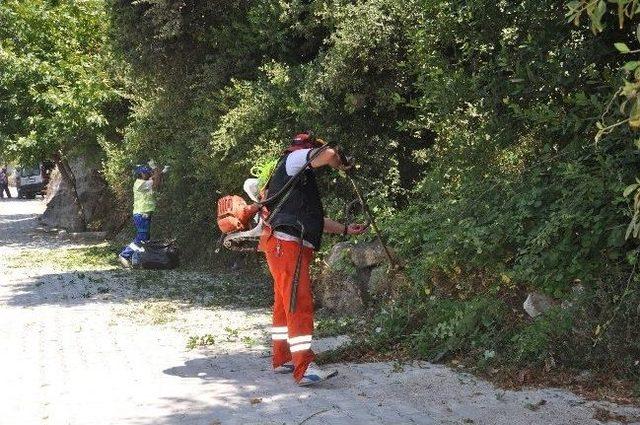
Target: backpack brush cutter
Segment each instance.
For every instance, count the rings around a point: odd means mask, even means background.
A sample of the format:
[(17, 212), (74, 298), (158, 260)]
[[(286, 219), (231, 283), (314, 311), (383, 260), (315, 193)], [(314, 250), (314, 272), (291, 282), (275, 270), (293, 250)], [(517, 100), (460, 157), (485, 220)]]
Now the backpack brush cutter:
[[(257, 251), (257, 246), (265, 223), (269, 223), (269, 218), (277, 213), (290, 194), (291, 190), (300, 179), (303, 173), (315, 158), (330, 146), (326, 144), (313, 153), (299, 172), (292, 177), (278, 192), (259, 201), (258, 187), (245, 184), (245, 192), (256, 202), (248, 205), (242, 197), (235, 195), (228, 195), (218, 200), (217, 220), (218, 226), (222, 234), (216, 252), (218, 252), (221, 246), (234, 251)], [(274, 202), (279, 202), (273, 211), (268, 211), (266, 207), (270, 207)], [(252, 226), (252, 221), (258, 212), (262, 212), (258, 218), (256, 224)]]
[[(241, 196), (233, 195), (224, 196), (218, 200), (217, 211), (217, 224), (222, 234), (215, 252), (219, 252), (221, 246), (233, 251), (255, 252), (265, 224), (269, 223), (270, 217), (277, 213), (294, 186), (311, 163), (319, 154), (331, 145), (326, 144), (314, 152), (299, 172), (290, 179), (280, 191), (259, 202), (258, 187), (245, 184), (245, 191), (255, 202), (249, 205)], [(365, 199), (359, 187), (351, 174), (351, 169), (345, 173), (349, 180), (358, 198), (345, 206), (345, 217), (353, 216), (356, 203), (366, 217), (366, 226), (371, 226), (383, 248), (392, 270), (398, 270), (400, 266), (391, 253), (382, 236), (374, 216)], [(339, 147), (335, 148), (344, 164), (354, 165), (353, 157), (346, 156)], [(267, 210), (268, 206), (278, 203), (272, 211)]]

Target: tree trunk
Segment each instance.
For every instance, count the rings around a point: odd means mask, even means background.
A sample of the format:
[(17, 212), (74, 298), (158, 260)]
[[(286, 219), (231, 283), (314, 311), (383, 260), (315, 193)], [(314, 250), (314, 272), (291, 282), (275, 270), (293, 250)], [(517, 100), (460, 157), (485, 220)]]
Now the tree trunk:
[(74, 205), (76, 208), (78, 221), (80, 228), (74, 230), (81, 231), (86, 231), (87, 225), (85, 211), (78, 194), (75, 176), (69, 165), (67, 160), (63, 159), (61, 155), (57, 154), (54, 156), (54, 160), (63, 179), (69, 186), (71, 188), (71, 192)]

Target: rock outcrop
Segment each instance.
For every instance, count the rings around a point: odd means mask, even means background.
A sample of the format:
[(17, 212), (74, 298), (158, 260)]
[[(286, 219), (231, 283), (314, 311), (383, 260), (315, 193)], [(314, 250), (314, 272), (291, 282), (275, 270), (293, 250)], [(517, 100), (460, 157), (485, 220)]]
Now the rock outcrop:
[(320, 277), (314, 284), (314, 292), (316, 304), (334, 313), (347, 314), (362, 311), (378, 298), (389, 296), (398, 281), (388, 273), (389, 265), (384, 249), (379, 241), (355, 244), (348, 242), (342, 242), (333, 246), (325, 261), (325, 267)]
[(539, 316), (543, 314), (557, 303), (550, 297), (546, 295), (534, 292), (529, 294), (523, 304), (523, 308), (527, 313), (530, 317), (534, 318)]
[[(41, 218), (41, 223), (49, 227), (78, 231), (84, 230), (73, 198), (71, 186), (62, 178), (60, 171), (56, 168), (52, 173), (48, 186), (46, 198), (47, 207)], [(90, 162), (81, 157), (68, 161), (75, 178), (79, 199), (83, 207), (87, 223), (95, 223), (105, 212), (105, 207), (108, 203), (108, 188), (106, 183), (99, 173), (96, 167), (92, 166)], [(94, 227), (101, 227), (99, 222)]]

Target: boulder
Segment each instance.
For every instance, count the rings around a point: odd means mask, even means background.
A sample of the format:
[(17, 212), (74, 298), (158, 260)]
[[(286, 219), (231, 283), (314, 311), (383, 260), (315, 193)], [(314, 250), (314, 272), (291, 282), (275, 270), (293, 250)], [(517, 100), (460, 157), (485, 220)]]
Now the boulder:
[(331, 250), (324, 260), (325, 266), (321, 275), (314, 285), (314, 293), (317, 304), (332, 312), (340, 314), (351, 314), (360, 312), (368, 308), (373, 299), (383, 299), (394, 295), (397, 288), (404, 283), (393, 274), (389, 274), (387, 258), (384, 249), (379, 241), (355, 244), (350, 242), (341, 242), (333, 246)]
[(361, 311), (365, 308), (365, 303), (361, 293), (359, 284), (354, 277), (338, 273), (325, 272), (322, 277), (319, 285), (314, 285), (315, 299), (318, 306), (326, 309), (334, 313), (343, 314), (352, 314)]
[(534, 318), (543, 314), (548, 310), (555, 305), (555, 301), (550, 297), (546, 295), (538, 293), (529, 293), (526, 299), (523, 304), (524, 309), (530, 317)]
[(365, 301), (363, 298), (361, 285), (358, 279), (358, 271), (351, 262), (349, 254), (354, 244), (347, 242), (342, 242), (333, 246), (330, 252), (325, 259), (325, 267), (321, 276), (314, 284), (314, 296), (317, 305), (336, 313), (353, 313), (362, 310), (365, 306)]
[(349, 254), (353, 244), (349, 242), (339, 242), (332, 247), (330, 251), (325, 260), (326, 265), (331, 268), (337, 265), (345, 260)]
[(355, 244), (350, 248), (350, 255), (352, 263), (358, 268), (363, 268), (376, 266), (388, 260), (384, 249), (380, 241), (376, 239), (375, 241)]
[(368, 286), (370, 293), (373, 297), (383, 297), (387, 295), (391, 292), (391, 280), (389, 274), (389, 267), (386, 265), (382, 265), (372, 269), (370, 274)]
[[(82, 231), (82, 226), (76, 206), (73, 200), (72, 189), (62, 177), (57, 167), (51, 174), (46, 197), (47, 207), (40, 219), (42, 224), (51, 227), (66, 229), (73, 231)], [(108, 189), (106, 183), (99, 173), (97, 167), (92, 165), (86, 159), (79, 157), (69, 161), (70, 167), (75, 176), (79, 200), (83, 207), (87, 224), (97, 220), (101, 214), (105, 213), (105, 206), (108, 202)]]

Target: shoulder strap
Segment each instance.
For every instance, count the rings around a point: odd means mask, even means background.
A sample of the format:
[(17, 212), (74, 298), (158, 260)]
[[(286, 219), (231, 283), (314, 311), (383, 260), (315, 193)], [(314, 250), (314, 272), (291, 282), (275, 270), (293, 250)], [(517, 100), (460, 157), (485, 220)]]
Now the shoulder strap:
[[(279, 202), (273, 210), (269, 212), (268, 216), (263, 221), (270, 226), (270, 219), (279, 212), (290, 195), (292, 190), (315, 158), (330, 145), (326, 145), (314, 151), (310, 151), (307, 161), (300, 171), (290, 178), (280, 191), (267, 199), (262, 204), (270, 203), (280, 198)], [(282, 158), (284, 159), (289, 155), (287, 155)]]

